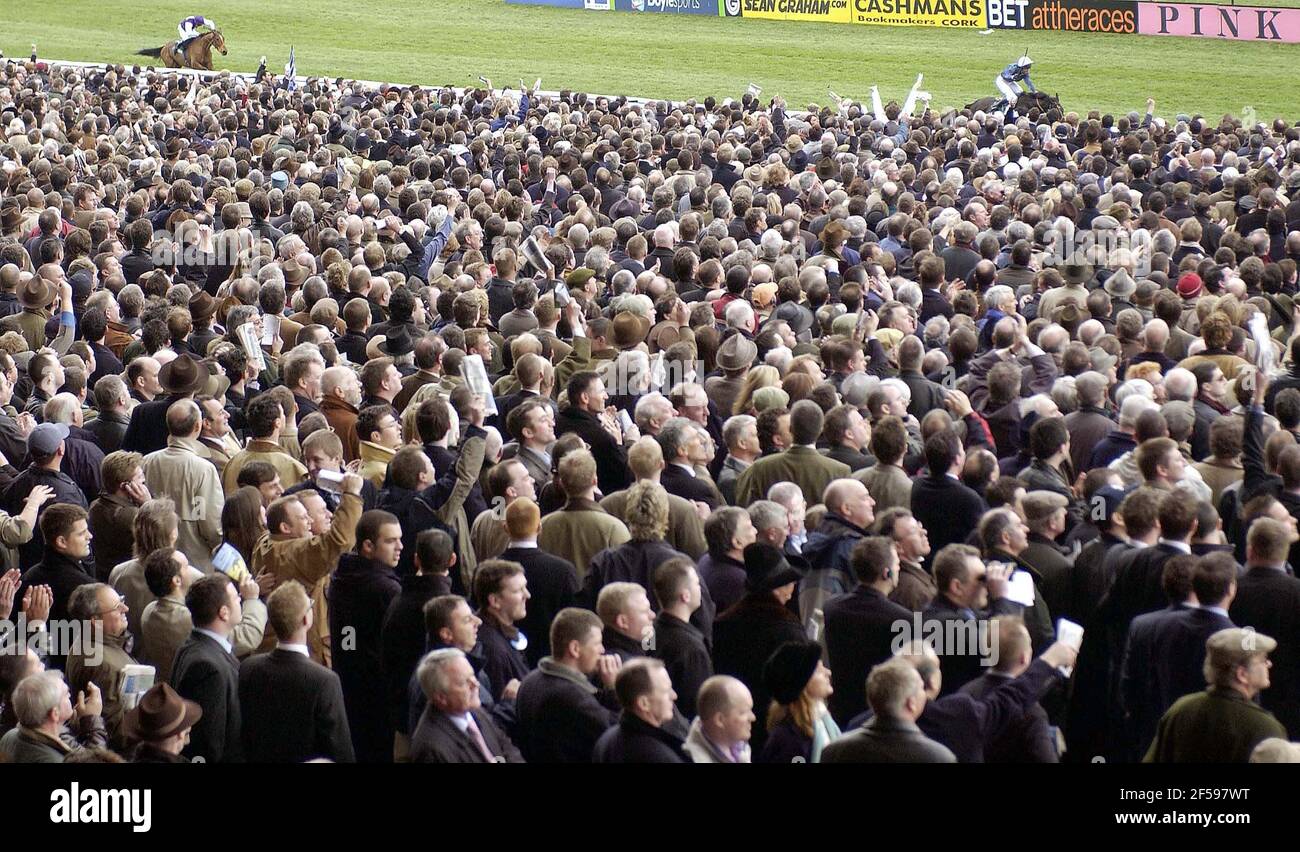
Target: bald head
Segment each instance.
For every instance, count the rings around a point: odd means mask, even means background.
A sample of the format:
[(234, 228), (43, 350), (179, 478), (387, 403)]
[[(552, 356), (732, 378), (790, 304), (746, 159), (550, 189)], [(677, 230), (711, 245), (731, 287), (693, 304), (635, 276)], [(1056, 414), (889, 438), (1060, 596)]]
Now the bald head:
[(1169, 329), (1167, 323), (1163, 320), (1156, 318), (1149, 321), (1145, 326), (1143, 332), (1143, 341), (1147, 351), (1154, 352), (1163, 352), (1169, 338)]
[(191, 399), (181, 399), (169, 406), (166, 413), (166, 422), (169, 435), (173, 437), (184, 438), (196, 438), (201, 430), (202, 422), (202, 413), (197, 403)]
[(834, 512), (855, 525), (866, 528), (874, 519), (874, 503), (864, 483), (854, 479), (839, 479), (831, 482), (826, 488), (823, 494), (823, 503), (829, 511)]

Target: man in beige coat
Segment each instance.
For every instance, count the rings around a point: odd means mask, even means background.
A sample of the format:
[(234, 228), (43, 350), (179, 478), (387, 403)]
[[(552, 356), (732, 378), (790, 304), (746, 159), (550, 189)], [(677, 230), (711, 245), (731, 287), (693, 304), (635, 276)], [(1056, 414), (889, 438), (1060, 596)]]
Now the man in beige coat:
[(594, 501), (597, 479), (595, 460), (588, 450), (575, 450), (566, 455), (559, 465), (558, 480), (568, 500), (563, 508), (547, 515), (542, 521), (537, 545), (547, 552), (572, 562), (576, 569), (580, 582), (585, 578), (592, 556), (604, 549), (618, 546), (630, 540), (630, 535), (625, 525)]
[(168, 446), (147, 455), (142, 466), (150, 492), (169, 496), (175, 503), (179, 521), (177, 547), (188, 556), (193, 565), (206, 574), (214, 571), (211, 556), (222, 541), (221, 515), (224, 497), (215, 466), (205, 458), (205, 449), (198, 441), (204, 419), (198, 404), (191, 399), (182, 399), (173, 403), (167, 410)]

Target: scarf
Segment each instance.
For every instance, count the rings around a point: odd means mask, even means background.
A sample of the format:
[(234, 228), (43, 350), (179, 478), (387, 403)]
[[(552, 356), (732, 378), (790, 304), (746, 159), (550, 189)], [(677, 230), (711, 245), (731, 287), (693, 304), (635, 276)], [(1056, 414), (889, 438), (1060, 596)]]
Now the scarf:
[(1207, 394), (1202, 394), (1198, 396), (1198, 400), (1208, 405), (1221, 415), (1231, 414), (1231, 410), (1225, 406), (1218, 400)]
[(824, 747), (841, 736), (841, 731), (827, 710), (822, 705), (814, 722), (813, 743), (811, 757), (811, 763), (819, 763), (821, 754)]

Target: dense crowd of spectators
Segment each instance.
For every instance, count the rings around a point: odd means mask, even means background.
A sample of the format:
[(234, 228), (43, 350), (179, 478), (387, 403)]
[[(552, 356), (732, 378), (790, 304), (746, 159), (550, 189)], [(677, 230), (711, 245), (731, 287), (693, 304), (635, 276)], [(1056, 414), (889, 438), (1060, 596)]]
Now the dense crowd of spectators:
[(910, 114), (846, 102), (794, 112), (780, 98), (664, 103), (563, 94), (284, 81), (6, 62), (0, 70), (0, 548), (0, 761), (849, 762), (1243, 761), (1293, 759), (1300, 721), (1300, 544), (1300, 311), (1300, 127), (1135, 113)]

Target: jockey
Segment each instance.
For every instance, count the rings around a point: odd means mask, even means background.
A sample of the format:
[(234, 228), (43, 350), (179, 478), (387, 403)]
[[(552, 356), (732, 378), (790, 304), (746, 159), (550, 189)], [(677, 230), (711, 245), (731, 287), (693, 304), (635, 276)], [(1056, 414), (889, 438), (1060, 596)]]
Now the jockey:
[[(1030, 77), (1033, 61), (1028, 55), (1023, 55), (1017, 60), (1003, 69), (995, 79), (995, 84), (997, 88), (1003, 95), (1007, 108), (1012, 108), (1020, 94), (1024, 93), (1026, 86), (1029, 92), (1037, 92)], [(1021, 81), (1025, 83), (1025, 88), (1020, 85)]]
[(179, 39), (176, 44), (176, 52), (180, 56), (190, 41), (198, 36), (197, 28), (202, 26), (214, 31), (218, 28), (214, 22), (202, 15), (194, 15), (186, 18), (179, 23), (178, 27)]

